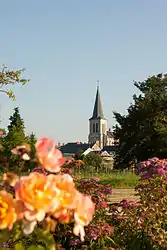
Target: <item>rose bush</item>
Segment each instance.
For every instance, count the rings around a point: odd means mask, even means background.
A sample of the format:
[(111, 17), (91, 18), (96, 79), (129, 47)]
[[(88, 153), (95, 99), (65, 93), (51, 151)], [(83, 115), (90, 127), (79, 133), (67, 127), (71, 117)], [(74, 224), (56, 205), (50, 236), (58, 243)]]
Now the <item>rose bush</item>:
[[(60, 151), (56, 149), (56, 145), (50, 138), (42, 138), (35, 144), (36, 154), (36, 161), (39, 167), (34, 169), (33, 172), (20, 176), (10, 172), (4, 174), (2, 179), (0, 195), (0, 229), (12, 230), (18, 228), (22, 229), (21, 233), (23, 238), (27, 235), (39, 232), (38, 228), (44, 230), (39, 233), (49, 231), (56, 231), (57, 223), (69, 223), (74, 224), (73, 234), (80, 237), (81, 242), (84, 241), (85, 235), (84, 227), (89, 225), (93, 218), (94, 214), (95, 206), (90, 196), (80, 193), (77, 189), (72, 177), (68, 174), (61, 172), (61, 167), (64, 163), (65, 159)], [(25, 144), (12, 149), (12, 153), (19, 156), (22, 159), (26, 161), (30, 161), (30, 146)], [(14, 247), (15, 243), (21, 239), (14, 241), (10, 238), (8, 242)], [(54, 248), (50, 246), (49, 250)], [(13, 239), (16, 237), (13, 234)]]

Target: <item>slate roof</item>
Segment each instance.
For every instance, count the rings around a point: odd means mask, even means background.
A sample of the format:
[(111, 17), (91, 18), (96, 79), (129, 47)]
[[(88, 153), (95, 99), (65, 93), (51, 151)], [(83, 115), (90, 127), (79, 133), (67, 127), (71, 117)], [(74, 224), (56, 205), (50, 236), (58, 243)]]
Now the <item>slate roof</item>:
[(60, 151), (64, 154), (73, 154), (77, 153), (81, 151), (84, 151), (89, 148), (89, 144), (83, 143), (81, 143), (79, 144), (75, 142), (70, 142), (72, 143), (68, 143), (60, 147)]
[(104, 146), (102, 150), (103, 151), (111, 152), (115, 152), (118, 151), (119, 147), (117, 146)]
[(89, 119), (93, 119), (100, 118), (105, 119), (104, 116), (102, 106), (100, 95), (99, 88), (98, 86), (97, 89), (95, 101), (93, 113), (92, 117)]

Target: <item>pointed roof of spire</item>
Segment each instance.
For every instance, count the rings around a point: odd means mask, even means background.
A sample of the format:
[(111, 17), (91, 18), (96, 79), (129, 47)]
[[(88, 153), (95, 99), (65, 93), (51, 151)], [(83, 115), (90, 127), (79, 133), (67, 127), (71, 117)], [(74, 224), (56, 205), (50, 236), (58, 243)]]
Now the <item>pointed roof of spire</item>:
[(100, 118), (105, 119), (104, 116), (103, 112), (102, 105), (101, 101), (100, 96), (99, 86), (97, 86), (97, 90), (96, 95), (94, 107), (93, 114), (91, 118), (91, 119)]

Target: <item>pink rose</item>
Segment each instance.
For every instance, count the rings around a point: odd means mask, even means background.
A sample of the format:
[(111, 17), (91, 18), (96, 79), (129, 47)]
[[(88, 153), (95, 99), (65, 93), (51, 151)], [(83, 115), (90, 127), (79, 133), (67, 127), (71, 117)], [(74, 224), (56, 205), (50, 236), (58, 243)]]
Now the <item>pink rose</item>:
[(36, 144), (35, 146), (36, 150), (36, 155), (41, 166), (50, 172), (55, 173), (60, 172), (60, 167), (65, 163), (65, 159), (62, 154), (56, 147), (56, 143), (50, 139), (48, 138), (42, 137), (44, 138), (39, 139)]

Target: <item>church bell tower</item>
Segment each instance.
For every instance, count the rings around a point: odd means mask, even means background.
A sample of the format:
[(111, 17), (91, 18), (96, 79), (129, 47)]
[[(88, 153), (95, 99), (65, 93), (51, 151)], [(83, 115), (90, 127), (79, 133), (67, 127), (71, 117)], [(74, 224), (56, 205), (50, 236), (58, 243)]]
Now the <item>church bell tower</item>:
[(104, 116), (103, 112), (102, 105), (100, 97), (99, 85), (97, 85), (97, 90), (96, 94), (94, 107), (92, 116), (89, 120), (89, 133), (88, 142), (91, 146), (92, 145), (98, 141), (99, 145), (99, 146), (101, 149), (106, 145), (107, 131), (107, 120)]

